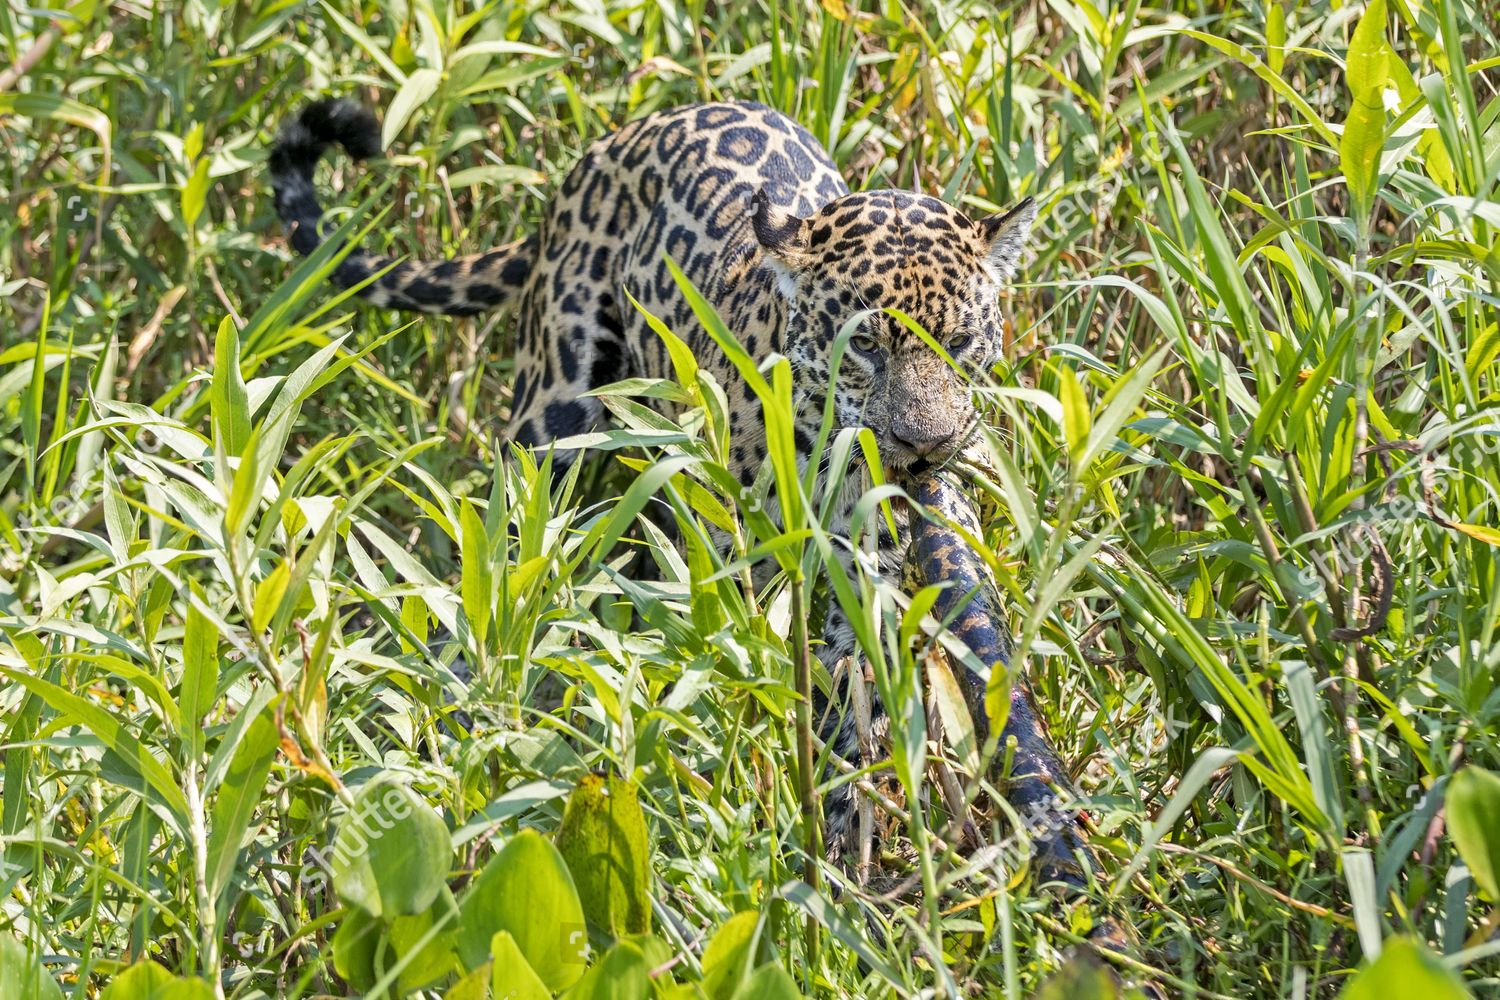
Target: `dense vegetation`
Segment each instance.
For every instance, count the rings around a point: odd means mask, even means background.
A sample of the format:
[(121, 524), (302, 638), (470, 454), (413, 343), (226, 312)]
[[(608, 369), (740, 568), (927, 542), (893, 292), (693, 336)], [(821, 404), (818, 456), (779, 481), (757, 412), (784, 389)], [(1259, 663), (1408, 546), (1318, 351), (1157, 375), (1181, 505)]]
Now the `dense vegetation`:
[[(1134, 926), (1136, 947), (1107, 965), (1184, 997), (1459, 996), (1500, 990), (1500, 778), (1500, 585), (1500, 99), (1499, 20), (1491, 0), (1117, 4), (744, 0), (79, 2), (42, 10), (0, 5), (0, 751), (0, 996), (341, 996), (631, 994), (650, 976), (659, 995), (1106, 995), (1114, 988), (1078, 965), (1044, 986), (1106, 910)], [(806, 519), (772, 528), (715, 487), (723, 427), (709, 387), (684, 362), (679, 387), (627, 385), (610, 403), (621, 425), (582, 474), (559, 480), (496, 444), (507, 401), (509, 318), (398, 322), (327, 292), (327, 259), (291, 260), (263, 182), (267, 145), (283, 115), (318, 93), (352, 94), (383, 111), (389, 162), (326, 175), (370, 246), (421, 256), (480, 249), (526, 231), (588, 141), (651, 109), (708, 97), (754, 98), (790, 112), (830, 147), (853, 187), (919, 187), (983, 214), (1032, 193), (1044, 203), (1034, 253), (1009, 300), (1014, 349), (985, 386), (995, 461), (970, 473), (989, 522), (979, 546), (1013, 601), (1013, 628), (1063, 756), (1074, 766), (1105, 868), (1086, 901), (1062, 902), (1034, 885), (1014, 815), (981, 817), (988, 853), (954, 847), (937, 768), (964, 769), (974, 751), (929, 659), (914, 656), (905, 595), (865, 579), (850, 584), (876, 626), (874, 682), (903, 719), (867, 774), (888, 839), (873, 873), (812, 861), (799, 797), (788, 575), (752, 594), (743, 557), (777, 559), (822, 592), (828, 550)], [(703, 541), (705, 525), (736, 526), (742, 548), (727, 564)], [(947, 721), (955, 757), (938, 760), (923, 707)], [(683, 402), (675, 421), (652, 414), (641, 394)], [(566, 954), (584, 936), (595, 950), (589, 974)]]

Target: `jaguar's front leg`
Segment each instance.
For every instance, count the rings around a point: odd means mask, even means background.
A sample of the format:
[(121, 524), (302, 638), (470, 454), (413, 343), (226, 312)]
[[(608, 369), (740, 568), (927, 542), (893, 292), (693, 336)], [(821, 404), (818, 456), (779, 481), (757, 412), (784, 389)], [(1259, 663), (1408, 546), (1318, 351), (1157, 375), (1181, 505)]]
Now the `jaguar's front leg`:
[[(933, 476), (916, 486), (913, 497), (940, 519), (918, 518), (912, 526), (908, 565), (921, 584), (945, 584), (932, 609), (933, 616), (949, 623), (947, 631), (992, 670), (1011, 670), (1013, 653), (1007, 615), (993, 580), (959, 529), (976, 538), (980, 529), (971, 501), (941, 476)], [(1011, 679), (1010, 707), (999, 739), (1002, 746), (1013, 738), (1015, 751), (1002, 787), (1008, 802), (1027, 819), (1041, 881), (1056, 881), (1078, 890), (1088, 884), (1085, 867), (1094, 861), (1072, 812), (1071, 802), (1076, 798), (1070, 776), (1052, 746), (1050, 735), (1036, 710), (1029, 682), (1023, 673)], [(965, 668), (959, 678), (979, 741), (987, 741), (991, 732), (984, 700), (989, 679)]]

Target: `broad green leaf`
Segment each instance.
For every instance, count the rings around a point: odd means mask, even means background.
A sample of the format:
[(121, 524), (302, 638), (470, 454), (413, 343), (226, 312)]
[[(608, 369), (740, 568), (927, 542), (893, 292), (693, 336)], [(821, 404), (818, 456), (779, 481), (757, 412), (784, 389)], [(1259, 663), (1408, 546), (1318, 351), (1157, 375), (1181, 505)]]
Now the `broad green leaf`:
[(529, 55), (547, 57), (557, 55), (553, 50), (526, 43), (497, 38), (473, 41), (458, 49), (449, 56), (450, 69), (457, 64), (470, 60), (477, 56), (487, 56), (499, 54), (510, 55)]
[(39, 452), (41, 430), (45, 399), (45, 386), (48, 367), (46, 362), (47, 346), (46, 331), (50, 324), (52, 302), (50, 291), (43, 305), (43, 318), (35, 345), (29, 382), (21, 401), (21, 424), (22, 440), (26, 448), (29, 476), (34, 475), (33, 467)]
[(1267, 10), (1267, 25), (1266, 29), (1267, 51), (1266, 62), (1271, 73), (1275, 74), (1279, 77), (1283, 72), (1285, 60), (1285, 48), (1287, 36), (1285, 12), (1281, 3), (1273, 0)]
[[(408, 595), (401, 601), (400, 616), (402, 624), (418, 642), (427, 643), (429, 625), (429, 615), (427, 607), (422, 598), (416, 595)], [(416, 647), (411, 647), (407, 636), (402, 634), (403, 652), (414, 652)]]
[(493, 996), (511, 998), (515, 1000), (550, 1000), (551, 993), (538, 977), (520, 950), (511, 934), (502, 930), (493, 935), (490, 947), (491, 955), (490, 989)]
[(384, 930), (381, 922), (358, 907), (349, 907), (331, 941), (335, 972), (352, 987), (362, 993), (370, 990), (377, 978), (375, 957)]
[(1408, 937), (1397, 937), (1386, 940), (1380, 957), (1356, 975), (1340, 995), (1341, 1000), (1392, 1000), (1396, 998), (1419, 998), (1423, 1000), (1467, 1000), (1471, 995), (1459, 978), (1421, 944)]
[(473, 969), (490, 958), (489, 946), (498, 931), (508, 931), (538, 977), (553, 991), (565, 990), (579, 980), (587, 963), (588, 936), (581, 904), (566, 863), (552, 843), (534, 829), (522, 829), (495, 855), (470, 885), (460, 904), (459, 954), (466, 966)]
[[(286, 626), (292, 616), (302, 605), (302, 600), (315, 571), (319, 570), (319, 557), (323, 550), (336, 536), (342, 518), (334, 514), (330, 514), (324, 521), (310, 542), (298, 552), (285, 581), (280, 587), (273, 606), (270, 600), (271, 594), (266, 595), (267, 605), (272, 607), (271, 627), (275, 635), (284, 634)], [(304, 664), (305, 671), (316, 664)]]
[(1086, 955), (1077, 955), (1046, 980), (1035, 995), (1034, 1000), (1117, 1000), (1119, 993), (1112, 975), (1098, 960)]
[(454, 949), (458, 927), (458, 908), (452, 893), (445, 884), (431, 907), (419, 914), (397, 917), (389, 926), (387, 936), (395, 952), (395, 962), (400, 968), (397, 984), (398, 993), (408, 994), (437, 982), (454, 970), (457, 958)]
[(655, 969), (671, 965), (677, 950), (656, 934), (636, 934), (620, 939), (638, 947), (646, 959), (649, 968)]
[(515, 164), (494, 164), (484, 166), (474, 167), (454, 172), (449, 178), (449, 183), (452, 188), (471, 187), (481, 185), (523, 184), (540, 185), (548, 182), (547, 176), (533, 168)]
[(1302, 738), (1302, 749), (1316, 802), (1328, 817), (1333, 829), (1343, 829), (1344, 823), (1341, 789), (1335, 762), (1338, 758), (1336, 745), (1325, 724), (1325, 707), (1316, 690), (1316, 681), (1307, 663), (1288, 661), (1283, 665), (1283, 676)]
[(62, 1000), (63, 995), (55, 980), (24, 942), (8, 931), (0, 931), (0, 996), (10, 1000)]
[(697, 358), (685, 343), (659, 319), (644, 308), (630, 292), (627, 288), (624, 293), (632, 306), (641, 314), (650, 328), (662, 341), (667, 350), (678, 385), (690, 392), (696, 384), (699, 368)]
[(182, 156), (185, 162), (191, 162), (198, 159), (202, 151), (205, 131), (204, 125), (201, 121), (194, 124), (187, 132), (183, 138), (182, 147)]
[(629, 942), (619, 942), (564, 995), (564, 1000), (644, 1000), (651, 995), (650, 969), (641, 950)]
[(452, 859), (451, 836), (442, 818), (410, 788), (387, 780), (365, 786), (340, 824), (332, 860), (334, 888), (342, 901), (388, 920), (404, 915), (420, 913), (430, 907), (445, 883)]
[(569, 798), (557, 837), (557, 847), (567, 864), (577, 888), (587, 922), (614, 938), (648, 931), (650, 924), (650, 850), (645, 819), (638, 802), (634, 785), (611, 774), (607, 779), (589, 774), (582, 779)]
[(240, 530), (248, 524), (259, 509), (265, 473), (269, 467), (261, 462), (263, 452), (260, 446), (261, 425), (252, 425), (237, 464), (233, 470), (224, 517), (226, 543), (234, 544)]
[[(492, 989), (491, 982), (493, 963), (487, 962), (479, 967), (469, 972), (452, 985), (443, 995), (444, 1000), (489, 1000), (493, 995), (506, 996)], [(514, 995), (514, 1000), (529, 1000), (539, 996), (539, 1000), (546, 1000), (551, 997), (544, 987), (538, 987), (543, 991), (538, 995), (517, 991)]]
[(136, 526), (125, 501), (120, 484), (110, 463), (103, 466), (105, 484), (103, 502), (105, 514), (106, 532), (117, 561), (122, 563), (128, 561), (131, 543), (135, 540)]
[[(683, 272), (675, 260), (664, 249), (662, 259), (694, 314), (755, 394), (761, 404), (764, 419), (766, 455), (773, 470), (784, 525), (800, 526), (803, 500), (796, 461), (795, 433), (792, 418), (790, 362), (785, 357), (775, 359), (771, 369), (773, 377), (767, 381), (762, 372), (762, 364), (773, 359), (757, 359), (749, 354), (712, 305)], [(788, 554), (779, 556), (783, 566), (789, 570), (794, 557)]]
[(1477, 885), (1491, 902), (1500, 902), (1500, 775), (1472, 765), (1457, 772), (1447, 785), (1446, 804), (1448, 829), (1459, 852)]
[(100, 1000), (213, 1000), (214, 994), (210, 985), (200, 978), (179, 978), (154, 961), (147, 960), (136, 964), (113, 977), (100, 995)]
[(1376, 874), (1371, 853), (1367, 848), (1347, 846), (1338, 852), (1348, 892), (1349, 905), (1361, 949), (1367, 957), (1380, 954), (1384, 932), (1380, 903), (1377, 896)]
[(702, 960), (704, 993), (712, 1000), (729, 1000), (739, 989), (754, 961), (751, 948), (761, 916), (757, 911), (743, 911), (729, 918), (714, 934), (704, 951)]
[(979, 753), (973, 721), (964, 698), (963, 692), (946, 655), (935, 653), (926, 657), (926, 670), (928, 685), (942, 723), (943, 734), (965, 770), (971, 775), (978, 773)]
[(733, 1000), (801, 1000), (802, 995), (790, 974), (780, 964), (768, 963), (757, 969), (734, 995)]

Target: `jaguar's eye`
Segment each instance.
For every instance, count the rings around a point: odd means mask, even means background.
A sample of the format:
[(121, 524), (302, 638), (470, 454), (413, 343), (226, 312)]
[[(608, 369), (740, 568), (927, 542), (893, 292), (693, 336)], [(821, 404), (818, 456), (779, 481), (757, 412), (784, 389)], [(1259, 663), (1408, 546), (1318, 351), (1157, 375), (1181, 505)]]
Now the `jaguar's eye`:
[(972, 343), (974, 336), (972, 332), (966, 331), (962, 331), (952, 335), (947, 338), (945, 345), (950, 354), (955, 354), (965, 349)]
[(875, 338), (867, 335), (856, 335), (851, 338), (850, 343), (859, 352), (865, 354), (875, 354), (879, 349), (879, 345)]

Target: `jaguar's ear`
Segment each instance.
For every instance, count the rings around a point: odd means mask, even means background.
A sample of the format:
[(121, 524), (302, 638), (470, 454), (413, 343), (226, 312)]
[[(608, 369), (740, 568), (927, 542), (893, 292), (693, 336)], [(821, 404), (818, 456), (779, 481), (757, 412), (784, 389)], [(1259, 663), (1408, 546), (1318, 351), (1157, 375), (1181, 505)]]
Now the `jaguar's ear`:
[(1008, 280), (1017, 269), (1037, 213), (1037, 206), (1034, 198), (1026, 197), (1008, 211), (982, 219), (977, 224), (982, 239), (988, 246), (987, 260), (1002, 280)]
[(779, 273), (784, 272), (786, 277), (812, 262), (808, 250), (810, 227), (808, 220), (799, 219), (788, 211), (772, 204), (762, 191), (757, 191), (751, 200), (752, 224), (757, 241)]

